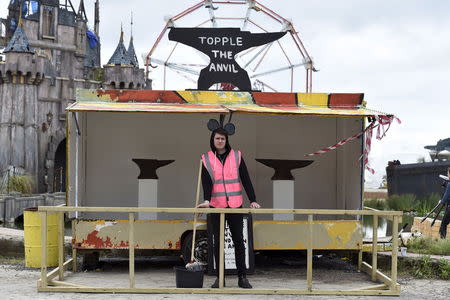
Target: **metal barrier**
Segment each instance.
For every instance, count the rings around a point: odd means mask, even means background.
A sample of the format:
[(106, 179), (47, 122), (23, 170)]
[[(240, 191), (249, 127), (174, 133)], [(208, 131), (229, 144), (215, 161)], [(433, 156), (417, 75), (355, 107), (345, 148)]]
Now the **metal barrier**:
[[(393, 211), (309, 209), (252, 209), (240, 208), (236, 209), (186, 208), (149, 208), (127, 207), (60, 207), (40, 206), (38, 209), (41, 215), (41, 236), (42, 242), (41, 277), (38, 281), (38, 292), (81, 292), (104, 293), (175, 293), (182, 294), (187, 293), (210, 294), (312, 294), (345, 295), (400, 295), (400, 286), (397, 281), (398, 229), (398, 225), (402, 217), (403, 212)], [(296, 214), (308, 216), (309, 234), (307, 253), (307, 289), (246, 289), (224, 288), (224, 250), (220, 251), (219, 260), (219, 289), (203, 288), (135, 288), (134, 228), (135, 216), (138, 212), (191, 213), (220, 213), (220, 249), (224, 249), (224, 229), (225, 213), (280, 214)], [(129, 287), (93, 287), (77, 285), (63, 281), (65, 276), (64, 272), (72, 264), (72, 271), (76, 273), (77, 267), (76, 258), (77, 252), (76, 248), (72, 248), (72, 258), (64, 262), (64, 212), (120, 212), (129, 214)], [(372, 265), (362, 261), (362, 248), (359, 252), (358, 259), (358, 269), (369, 274), (374, 282), (378, 281), (383, 283), (355, 289), (343, 290), (325, 290), (313, 289), (313, 226), (314, 215), (373, 215), (373, 230)], [(393, 241), (391, 271), (391, 278), (384, 274), (377, 269), (377, 224), (380, 217), (392, 219), (393, 223), (392, 235)], [(47, 251), (46, 247), (47, 233), (47, 213), (59, 213), (58, 241), (59, 247), (58, 267), (47, 273)], [(58, 276), (58, 280), (53, 279)]]

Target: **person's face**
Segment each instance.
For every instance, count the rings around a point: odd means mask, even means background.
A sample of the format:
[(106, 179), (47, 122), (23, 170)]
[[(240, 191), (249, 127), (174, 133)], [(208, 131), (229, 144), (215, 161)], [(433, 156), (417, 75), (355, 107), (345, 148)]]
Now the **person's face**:
[(226, 143), (226, 136), (222, 135), (223, 134), (216, 133), (214, 137), (214, 145), (217, 151), (220, 151), (225, 149)]
[(447, 177), (449, 177), (450, 179), (450, 170), (448, 170)]

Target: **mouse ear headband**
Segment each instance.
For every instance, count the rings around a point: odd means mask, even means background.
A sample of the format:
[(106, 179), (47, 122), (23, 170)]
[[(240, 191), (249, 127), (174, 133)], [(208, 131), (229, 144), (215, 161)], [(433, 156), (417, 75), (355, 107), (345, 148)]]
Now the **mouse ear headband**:
[(230, 123), (232, 115), (231, 113), (227, 124), (223, 125), (225, 117), (225, 115), (221, 114), (220, 117), (220, 123), (218, 120), (214, 119), (210, 119), (207, 124), (207, 126), (210, 131), (213, 131), (219, 128), (223, 128), (228, 134), (229, 135), (233, 135), (235, 132), (235, 125), (231, 123)]

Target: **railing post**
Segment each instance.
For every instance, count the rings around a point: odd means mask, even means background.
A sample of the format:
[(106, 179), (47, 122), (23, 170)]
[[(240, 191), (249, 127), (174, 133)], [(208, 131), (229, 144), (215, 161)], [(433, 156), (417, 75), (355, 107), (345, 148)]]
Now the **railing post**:
[[(362, 262), (363, 258), (363, 251), (361, 248), (358, 252), (358, 271), (361, 271)], [(362, 245), (361, 246), (362, 248)]]
[(64, 212), (58, 212), (58, 260), (59, 280), (64, 280), (64, 269), (63, 265), (64, 263)]
[(221, 290), (224, 286), (224, 242), (225, 222), (225, 214), (221, 212), (220, 217), (220, 223), (219, 244), (219, 250), (220, 248), (219, 255), (219, 265), (218, 269), (219, 273), (219, 287)]
[(76, 221), (77, 220), (73, 219), (71, 225), (72, 223), (72, 272), (77, 272), (77, 250), (76, 246), (74, 242), (76, 238)]
[(392, 243), (392, 251), (391, 272), (391, 289), (392, 291), (396, 290), (397, 280), (397, 268), (398, 248), (398, 227), (399, 221), (398, 216), (393, 216), (393, 227), (392, 238), (393, 236)]
[(373, 215), (373, 230), (372, 249), (372, 270), (371, 277), (372, 281), (376, 281), (377, 265), (377, 254), (378, 234), (378, 215)]
[(309, 213), (308, 218), (308, 226), (309, 232), (308, 236), (307, 257), (307, 287), (308, 291), (312, 291), (312, 266), (313, 262), (312, 258), (313, 252), (313, 215)]
[(135, 286), (135, 267), (134, 238), (134, 227), (135, 219), (134, 212), (130, 213), (129, 214), (129, 278), (130, 288), (134, 288)]
[(45, 210), (44, 212), (40, 212), (41, 220), (41, 287), (47, 287), (47, 213)]

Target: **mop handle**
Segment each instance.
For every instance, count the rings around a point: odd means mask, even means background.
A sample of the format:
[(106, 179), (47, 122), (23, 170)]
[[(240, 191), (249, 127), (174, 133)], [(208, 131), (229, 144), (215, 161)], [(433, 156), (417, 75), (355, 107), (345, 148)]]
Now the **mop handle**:
[[(193, 233), (191, 251), (191, 262), (195, 261), (194, 260), (195, 242), (196, 233), (196, 229), (197, 213), (194, 213), (193, 229)], [(202, 160), (201, 158), (200, 161), (198, 174), (198, 178), (196, 196), (196, 200), (195, 207), (197, 207), (199, 199), (200, 189), (201, 180)]]

